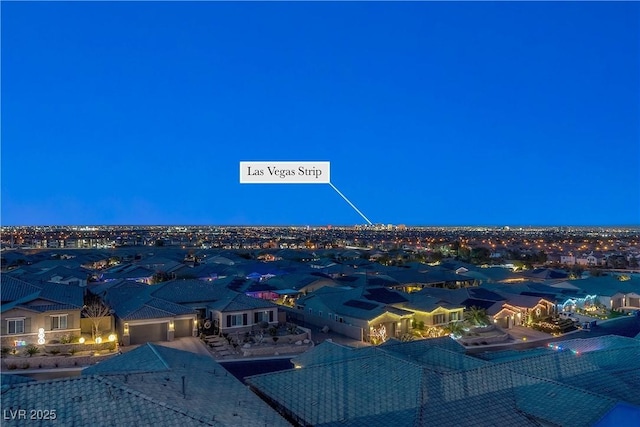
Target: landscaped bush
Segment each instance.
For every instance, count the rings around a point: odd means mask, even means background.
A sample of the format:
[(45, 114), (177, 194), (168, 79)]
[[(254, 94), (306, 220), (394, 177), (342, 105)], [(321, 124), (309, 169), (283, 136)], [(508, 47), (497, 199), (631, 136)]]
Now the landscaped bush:
[(59, 354), (60, 352), (60, 350), (58, 349), (53, 349), (49, 351), (50, 354), (55, 355)]
[(3, 347), (1, 350), (1, 355), (3, 356), (8, 355), (11, 350), (11, 349), (7, 347)]
[(36, 354), (40, 352), (40, 349), (36, 346), (32, 344), (28, 346), (27, 347), (25, 350), (25, 354), (29, 355), (29, 357), (31, 357)]

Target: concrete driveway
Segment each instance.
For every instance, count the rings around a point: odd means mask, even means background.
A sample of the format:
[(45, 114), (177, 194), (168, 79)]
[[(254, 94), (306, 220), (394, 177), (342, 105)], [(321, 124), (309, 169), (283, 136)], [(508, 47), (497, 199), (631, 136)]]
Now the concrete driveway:
[(181, 337), (170, 341), (157, 342), (155, 344), (167, 347), (169, 347), (194, 353), (214, 358), (208, 350), (204, 343), (200, 339), (196, 337)]

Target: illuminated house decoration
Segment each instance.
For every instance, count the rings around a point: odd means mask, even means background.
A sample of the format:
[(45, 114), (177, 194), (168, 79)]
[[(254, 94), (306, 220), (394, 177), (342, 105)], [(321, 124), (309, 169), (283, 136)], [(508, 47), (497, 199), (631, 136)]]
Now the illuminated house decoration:
[(552, 302), (543, 298), (524, 295), (515, 295), (513, 296), (507, 296), (508, 300), (502, 304), (502, 308), (492, 316), (494, 323), (504, 328), (510, 328), (514, 326), (525, 325), (530, 321), (539, 318), (553, 315), (556, 305)]
[(0, 311), (0, 344), (4, 347), (14, 346), (15, 341), (25, 341), (27, 345), (31, 344), (42, 345), (51, 340), (58, 339), (64, 336), (76, 336), (81, 334), (81, 327), (80, 320), (83, 303), (83, 290), (79, 286), (49, 282), (34, 284), (2, 273), (0, 277), (3, 301)]
[(594, 307), (599, 303), (598, 295), (588, 295), (582, 298), (571, 298), (564, 302), (561, 307), (563, 311), (572, 312), (578, 309), (589, 310), (589, 308)]
[(388, 337), (387, 338), (386, 328), (384, 324), (382, 324), (377, 327), (371, 327), (370, 334), (371, 339), (372, 343), (377, 344), (378, 344), (382, 343), (386, 341)]
[(394, 307), (409, 311), (413, 313), (413, 329), (420, 331), (420, 335), (432, 337), (444, 335), (444, 328), (450, 323), (464, 320), (464, 305), (460, 304), (453, 304), (439, 297), (432, 296), (428, 293), (435, 291), (426, 288), (424, 291), (415, 292), (408, 294), (403, 294), (408, 301), (393, 304)]
[(326, 327), (349, 337), (367, 342), (376, 338), (371, 335), (374, 329), (379, 330), (380, 326), (384, 324), (386, 337), (399, 338), (410, 332), (414, 313), (395, 304), (395, 302), (406, 302), (405, 298), (399, 292), (381, 288), (352, 288), (324, 287), (316, 291), (298, 299), (296, 303), (297, 310), (304, 315), (304, 322), (321, 328)]

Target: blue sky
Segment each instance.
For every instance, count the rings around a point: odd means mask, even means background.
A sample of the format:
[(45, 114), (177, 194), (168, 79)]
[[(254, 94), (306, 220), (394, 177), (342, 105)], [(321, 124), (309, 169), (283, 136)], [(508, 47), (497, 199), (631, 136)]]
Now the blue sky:
[(2, 2), (2, 117), (1, 201), (2, 225), (74, 224), (278, 224), (347, 225), (365, 222), (329, 185), (239, 185), (238, 162), (242, 160), (330, 160), (332, 181), (372, 222), (417, 225), (636, 225), (640, 223), (640, 3), (478, 2), (367, 3), (313, 2), (292, 3), (158, 2)]

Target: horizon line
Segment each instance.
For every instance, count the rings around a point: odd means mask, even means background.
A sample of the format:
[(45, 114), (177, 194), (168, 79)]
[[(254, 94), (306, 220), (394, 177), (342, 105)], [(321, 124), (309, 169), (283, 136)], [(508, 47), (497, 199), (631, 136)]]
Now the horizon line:
[(383, 226), (391, 225), (395, 227), (402, 226), (409, 228), (462, 228), (481, 227), (506, 229), (519, 228), (632, 228), (640, 228), (640, 224), (589, 224), (585, 225), (573, 224), (505, 224), (501, 225), (491, 224), (443, 224), (427, 225), (383, 223), (365, 224), (352, 224), (348, 225), (342, 224), (251, 224), (182, 224), (178, 223), (170, 224), (128, 224), (36, 224), (0, 225), (0, 228), (24, 228), (47, 227), (130, 227), (134, 228), (151, 227), (209, 227), (232, 228), (289, 228), (320, 227), (325, 228), (329, 227), (346, 228), (364, 227), (368, 228), (372, 228), (378, 225)]

